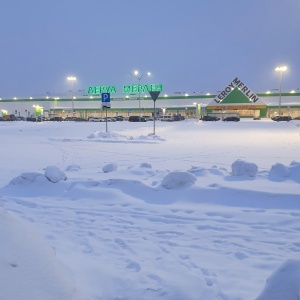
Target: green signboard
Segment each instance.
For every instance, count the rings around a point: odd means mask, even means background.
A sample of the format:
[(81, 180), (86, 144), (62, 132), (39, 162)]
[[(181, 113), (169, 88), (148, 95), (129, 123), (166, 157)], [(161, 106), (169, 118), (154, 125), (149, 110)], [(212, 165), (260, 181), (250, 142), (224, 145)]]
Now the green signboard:
[(88, 94), (95, 94), (99, 95), (97, 94), (108, 93), (116, 93), (116, 89), (115, 86), (90, 86), (88, 89)]
[(123, 88), (123, 92), (124, 94), (128, 93), (130, 94), (137, 93), (154, 92), (161, 92), (162, 90), (162, 84), (157, 84), (143, 85), (138, 84), (134, 85), (124, 85)]
[[(123, 88), (123, 93), (126, 94), (142, 93), (149, 92), (161, 92), (162, 90), (162, 84), (154, 84), (144, 85), (138, 84), (134, 84), (132, 85), (124, 85)], [(88, 88), (88, 92), (86, 93), (93, 95), (98, 95), (104, 93), (116, 93), (117, 91), (115, 86), (89, 86)]]

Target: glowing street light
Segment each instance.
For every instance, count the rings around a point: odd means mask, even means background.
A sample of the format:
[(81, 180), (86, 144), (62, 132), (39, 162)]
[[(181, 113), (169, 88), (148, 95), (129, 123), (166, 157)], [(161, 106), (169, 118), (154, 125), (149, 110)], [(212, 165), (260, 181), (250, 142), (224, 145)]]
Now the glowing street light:
[(281, 113), (281, 95), (282, 79), (282, 73), (286, 71), (287, 69), (287, 67), (285, 66), (278, 66), (280, 67), (276, 67), (275, 70), (275, 71), (280, 72), (280, 81), (279, 96), (279, 103), (278, 112), (280, 116)]
[(138, 79), (139, 83), (139, 88), (138, 86), (139, 94), (139, 118), (140, 116), (139, 121), (141, 120), (141, 108), (140, 99), (141, 101), (140, 92), (140, 83), (141, 79), (142, 79), (147, 76), (149, 76), (152, 74), (149, 72), (145, 73), (140, 75), (138, 70), (135, 70), (132, 75), (132, 73), (129, 74)]
[(71, 89), (72, 105), (72, 112), (74, 116), (75, 113), (74, 104), (73, 89), (73, 85), (76, 80), (76, 77), (72, 76), (68, 76), (70, 77), (67, 77), (67, 80), (71, 82)]

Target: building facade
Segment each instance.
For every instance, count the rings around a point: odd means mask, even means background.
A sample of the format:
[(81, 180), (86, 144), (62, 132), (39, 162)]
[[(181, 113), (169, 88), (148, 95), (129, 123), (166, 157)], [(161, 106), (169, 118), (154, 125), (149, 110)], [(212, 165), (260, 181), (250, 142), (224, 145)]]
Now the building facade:
[[(162, 96), (157, 98), (156, 104), (156, 111), (164, 115), (170, 115), (179, 114), (188, 118), (198, 117), (209, 114), (234, 114), (243, 117), (271, 117), (277, 115), (289, 115), (292, 117), (300, 116), (300, 93), (277, 93), (255, 94), (255, 102), (238, 88), (234, 87), (230, 91), (226, 87), (222, 101), (216, 101), (217, 95), (191, 95)], [(13, 114), (17, 116), (29, 117), (42, 115), (48, 117), (58, 116), (62, 117), (75, 116), (85, 118), (92, 116), (104, 117), (106, 111), (102, 109), (101, 95), (90, 97), (86, 96), (78, 98), (66, 98), (62, 99), (58, 98), (18, 99), (0, 99), (0, 108), (2, 115), (9, 114)], [(132, 115), (152, 115), (154, 108), (154, 103), (150, 96), (142, 96), (133, 95), (122, 97), (111, 97), (111, 107), (108, 111), (108, 116), (116, 116), (121, 115), (125, 117)], [(226, 95), (226, 88), (228, 92)]]

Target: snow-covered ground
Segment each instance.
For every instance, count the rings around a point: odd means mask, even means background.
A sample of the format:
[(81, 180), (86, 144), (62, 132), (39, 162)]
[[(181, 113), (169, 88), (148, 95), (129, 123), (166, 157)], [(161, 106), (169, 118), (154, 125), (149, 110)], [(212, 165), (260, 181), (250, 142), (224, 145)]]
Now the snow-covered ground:
[(269, 300), (300, 300), (300, 121), (284, 122), (243, 120), (239, 123), (209, 122), (190, 120), (178, 122), (156, 122), (156, 135), (152, 135), (154, 122), (141, 123), (117, 122), (108, 124), (109, 133), (105, 133), (105, 123), (46, 122), (42, 123), (18, 122), (0, 122), (1, 141), (0, 202), (0, 300), (55, 300), (59, 299), (112, 300), (246, 300), (250, 299)]

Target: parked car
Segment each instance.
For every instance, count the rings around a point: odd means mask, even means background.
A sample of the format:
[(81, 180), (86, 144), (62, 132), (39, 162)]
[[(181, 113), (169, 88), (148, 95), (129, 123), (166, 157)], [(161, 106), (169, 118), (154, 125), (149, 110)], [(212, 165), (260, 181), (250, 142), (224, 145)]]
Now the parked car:
[(43, 116), (38, 116), (37, 119), (38, 122), (42, 122), (50, 120), (49, 119)]
[(34, 122), (37, 122), (39, 120), (35, 117), (28, 117), (27, 116), (26, 121)]
[[(150, 121), (148, 120), (152, 117), (148, 116), (141, 116), (147, 120), (145, 121)], [(153, 119), (152, 118), (152, 120), (153, 120)]]
[(105, 118), (103, 118), (104, 122), (106, 121), (106, 120), (106, 118), (108, 123), (109, 122), (116, 122), (116, 119), (113, 117), (109, 117)]
[(103, 122), (104, 121), (103, 118), (97, 117), (91, 117), (87, 120), (93, 122)]
[(5, 115), (4, 118), (6, 121), (16, 121), (16, 116), (13, 114), (9, 114), (11, 115)]
[(293, 118), (293, 120), (300, 120), (300, 116)]
[(146, 122), (146, 119), (144, 117), (136, 116), (130, 116), (128, 120), (130, 122)]
[(252, 120), (261, 120), (261, 118), (257, 116), (252, 118), (254, 119)]
[(240, 121), (240, 118), (236, 116), (231, 116), (224, 118), (223, 121), (231, 121), (236, 122)]
[(287, 121), (288, 122), (292, 120), (291, 116), (276, 116), (278, 117), (272, 120), (279, 122), (280, 121)]
[(161, 121), (165, 121), (170, 122), (174, 121), (174, 117), (169, 115), (167, 116), (163, 116), (161, 119)]
[(77, 117), (73, 120), (76, 122), (86, 122), (87, 120), (87, 119), (79, 117)]
[(49, 121), (56, 121), (60, 122), (64, 120), (62, 117), (53, 117), (49, 119), (51, 120)]
[(182, 120), (182, 116), (180, 115), (174, 115), (173, 117), (174, 121), (181, 121)]
[(76, 117), (67, 117), (63, 120), (66, 121), (75, 121), (76, 119)]
[(16, 119), (16, 121), (26, 121), (26, 118), (22, 116), (17, 116)]
[(200, 120), (205, 121), (218, 121), (221, 119), (215, 116), (211, 116), (207, 115), (209, 116), (202, 116), (200, 119)]
[(278, 116), (274, 116), (271, 118), (273, 121), (277, 121), (275, 120), (281, 116), (276, 115)]
[(0, 121), (6, 121), (4, 117), (0, 117)]

